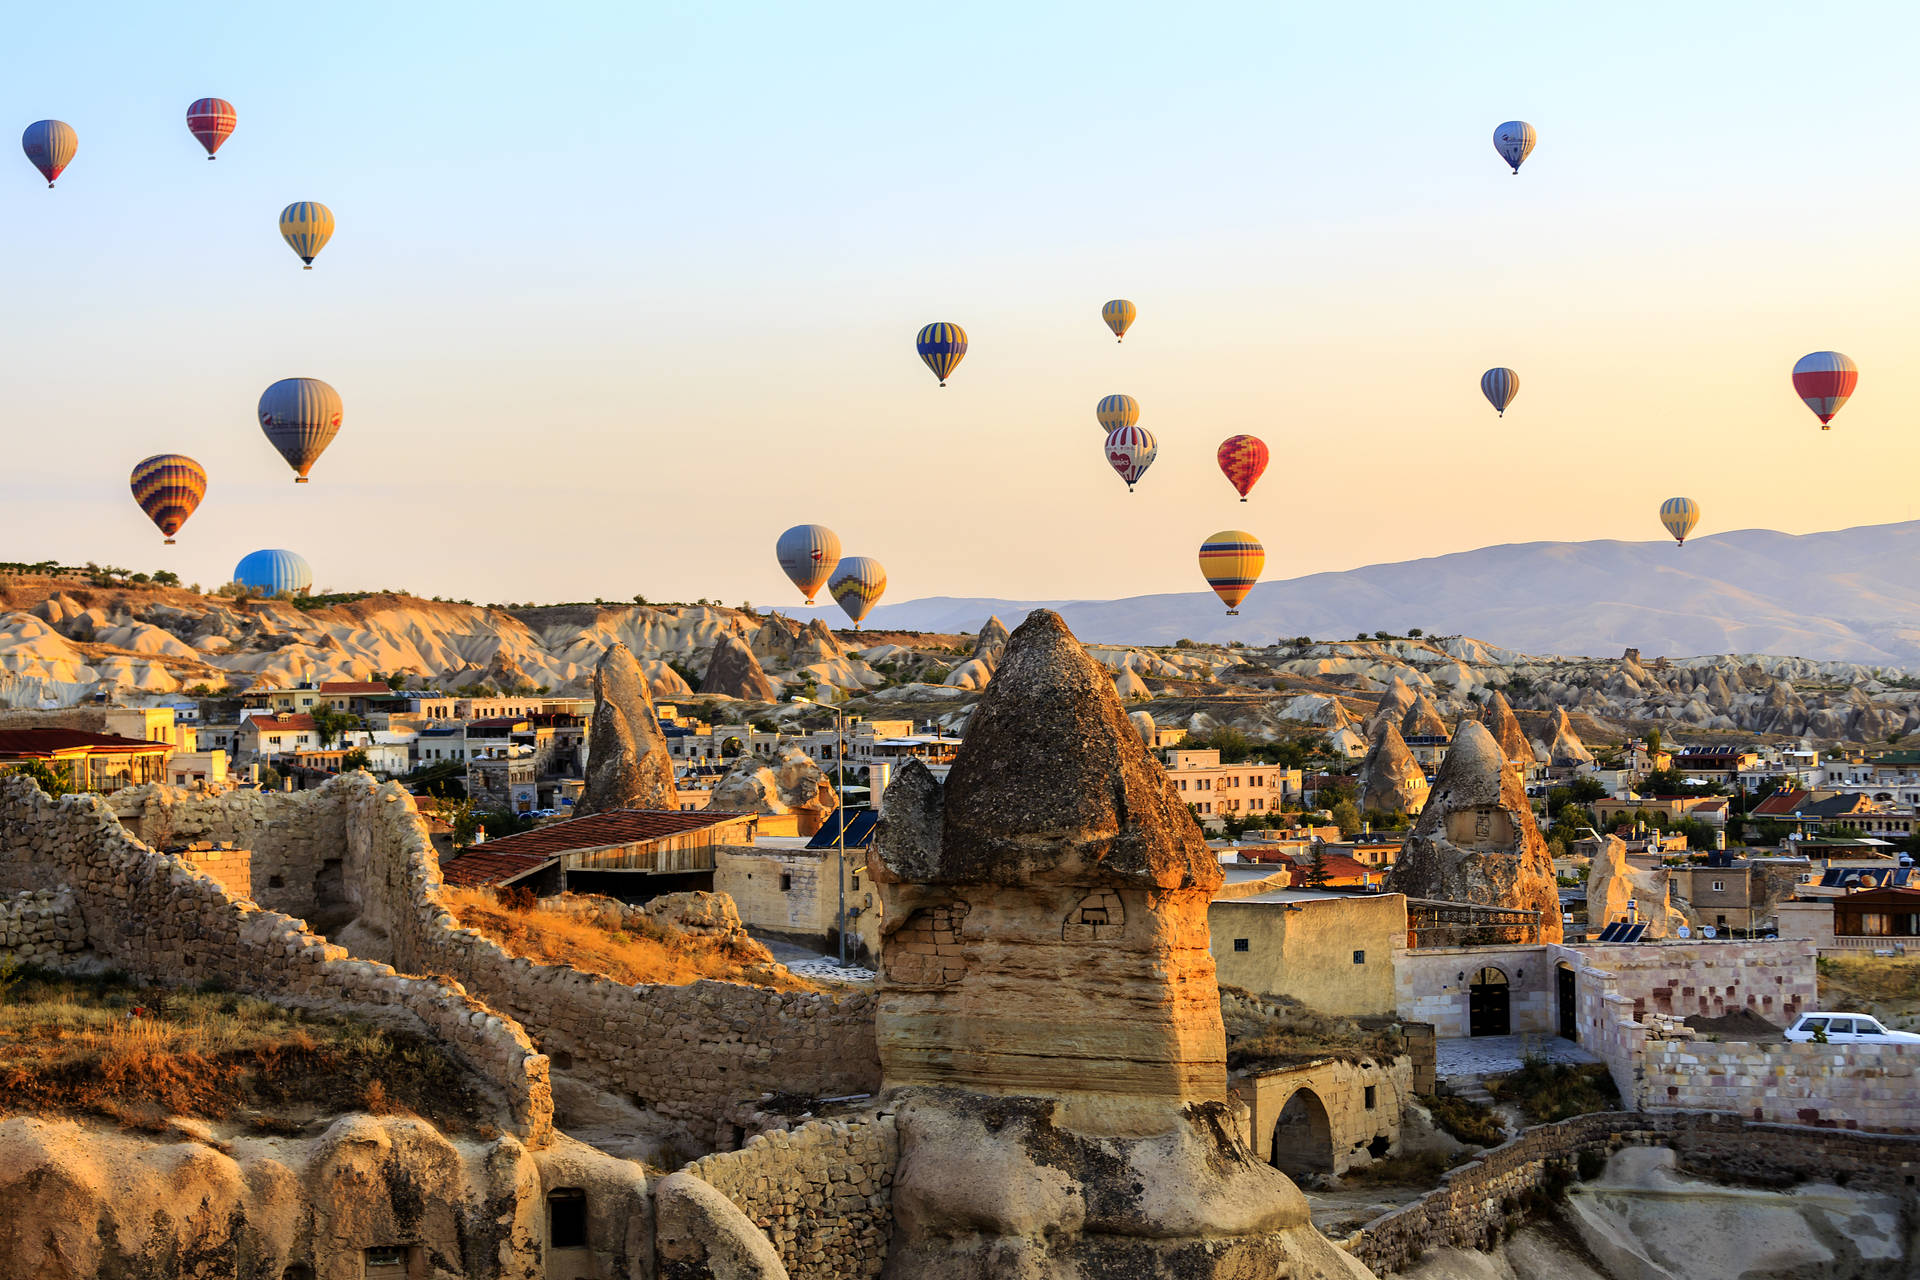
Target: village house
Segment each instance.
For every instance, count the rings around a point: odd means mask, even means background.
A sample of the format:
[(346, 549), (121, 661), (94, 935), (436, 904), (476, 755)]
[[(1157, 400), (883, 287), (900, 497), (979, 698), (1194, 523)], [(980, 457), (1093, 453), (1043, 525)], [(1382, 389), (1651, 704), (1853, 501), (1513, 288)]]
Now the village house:
[(1750, 748), (1686, 747), (1673, 756), (1672, 768), (1685, 776), (1720, 782), (1733, 786), (1741, 772), (1755, 768), (1761, 760), (1758, 752)]
[(1302, 795), (1302, 771), (1253, 761), (1232, 765), (1221, 764), (1218, 749), (1173, 749), (1167, 753), (1167, 771), (1182, 799), (1191, 807), (1204, 826), (1220, 826), (1227, 819), (1263, 818), (1281, 812), (1285, 802), (1299, 803)]
[(242, 721), (236, 733), (236, 756), (243, 761), (267, 763), (291, 758), (297, 751), (321, 749), (320, 734), (311, 715), (292, 715), (254, 715)]
[(838, 950), (839, 914), (844, 902), (849, 959), (872, 964), (881, 947), (881, 914), (876, 891), (867, 870), (867, 857), (879, 815), (874, 809), (842, 809), (829, 813), (823, 825), (809, 837), (754, 834), (750, 843), (717, 846), (714, 889), (732, 896), (743, 923), (750, 929), (819, 948), (824, 953)]
[(568, 819), (470, 846), (442, 864), (444, 882), (453, 887), (526, 886), (542, 897), (564, 892), (599, 893), (639, 904), (668, 891), (713, 890), (717, 847), (751, 845), (760, 815), (625, 809)]
[(75, 790), (105, 792), (142, 783), (169, 781), (168, 762), (174, 750), (169, 742), (143, 740), (73, 729), (41, 727), (17, 729), (0, 729), (0, 770), (12, 765), (39, 764), (64, 773)]
[(1822, 954), (1872, 953), (1887, 954), (1920, 954), (1920, 888), (1904, 887), (1868, 888), (1827, 899), (1800, 900), (1780, 905), (1780, 928), (1782, 936), (1810, 937)]

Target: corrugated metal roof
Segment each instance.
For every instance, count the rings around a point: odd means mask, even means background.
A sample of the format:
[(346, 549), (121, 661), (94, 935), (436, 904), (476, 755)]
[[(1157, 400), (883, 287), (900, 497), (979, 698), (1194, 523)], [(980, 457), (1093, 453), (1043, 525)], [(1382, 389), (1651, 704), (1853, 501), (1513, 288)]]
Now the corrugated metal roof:
[(629, 809), (589, 815), (490, 840), (466, 850), (442, 864), (442, 875), (448, 883), (461, 886), (496, 884), (527, 874), (569, 853), (641, 843), (753, 818), (757, 815), (706, 810), (689, 812)]

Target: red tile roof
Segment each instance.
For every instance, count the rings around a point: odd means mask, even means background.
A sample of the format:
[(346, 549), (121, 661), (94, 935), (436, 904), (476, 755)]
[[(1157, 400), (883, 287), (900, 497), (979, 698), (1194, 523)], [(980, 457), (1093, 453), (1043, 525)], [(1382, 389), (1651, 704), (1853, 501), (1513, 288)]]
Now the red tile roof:
[(63, 728), (44, 727), (6, 730), (0, 730), (0, 757), (24, 758), (49, 756), (56, 753), (80, 750), (90, 753), (141, 752), (173, 751), (171, 744)]
[(300, 714), (296, 715), (269, 717), (252, 717), (249, 722), (261, 731), (293, 731), (300, 732), (315, 731), (316, 727), (311, 715)]
[(756, 815), (706, 810), (696, 811), (618, 810), (551, 824), (473, 846), (441, 865), (446, 883), (463, 886), (500, 883), (540, 868), (567, 853), (646, 842), (746, 819)]
[(347, 695), (385, 694), (392, 692), (384, 682), (343, 682), (324, 682), (319, 685), (318, 691), (324, 694)]
[(1803, 807), (1810, 793), (1804, 790), (1794, 789), (1775, 794), (1762, 801), (1750, 811), (1755, 816), (1789, 815)]

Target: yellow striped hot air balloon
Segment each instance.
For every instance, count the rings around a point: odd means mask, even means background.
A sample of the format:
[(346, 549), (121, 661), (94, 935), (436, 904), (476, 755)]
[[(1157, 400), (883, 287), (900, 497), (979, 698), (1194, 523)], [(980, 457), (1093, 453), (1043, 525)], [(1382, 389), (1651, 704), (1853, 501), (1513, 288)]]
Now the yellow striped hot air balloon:
[(1227, 605), (1227, 615), (1238, 615), (1237, 607), (1256, 583), (1264, 565), (1264, 547), (1254, 535), (1241, 529), (1216, 532), (1205, 540), (1200, 547), (1198, 561), (1203, 576), (1219, 598)]
[(1102, 431), (1108, 434), (1121, 427), (1131, 427), (1138, 423), (1140, 412), (1139, 404), (1132, 396), (1121, 394), (1104, 396), (1096, 405), (1096, 419)]
[(887, 586), (886, 573), (880, 562), (870, 557), (852, 556), (841, 560), (828, 582), (828, 591), (857, 628), (881, 597)]
[(208, 482), (205, 470), (192, 458), (176, 453), (149, 456), (134, 467), (130, 477), (130, 488), (136, 502), (163, 534), (167, 546), (175, 543), (175, 535), (193, 513), (204, 497)]
[(286, 242), (302, 259), (306, 269), (310, 270), (314, 259), (329, 241), (335, 229), (334, 217), (326, 205), (311, 201), (300, 201), (289, 205), (280, 214), (279, 229)]
[(917, 335), (916, 346), (919, 356), (939, 380), (939, 384), (942, 388), (968, 350), (968, 336), (958, 324), (936, 322), (924, 326)]
[(1102, 312), (1103, 319), (1115, 336), (1117, 342), (1121, 341), (1138, 314), (1134, 303), (1125, 299), (1114, 299), (1103, 305)]
[(1660, 509), (1660, 518), (1665, 528), (1676, 539), (1677, 545), (1684, 545), (1687, 536), (1697, 524), (1700, 517), (1699, 504), (1689, 497), (1673, 497), (1663, 503)]

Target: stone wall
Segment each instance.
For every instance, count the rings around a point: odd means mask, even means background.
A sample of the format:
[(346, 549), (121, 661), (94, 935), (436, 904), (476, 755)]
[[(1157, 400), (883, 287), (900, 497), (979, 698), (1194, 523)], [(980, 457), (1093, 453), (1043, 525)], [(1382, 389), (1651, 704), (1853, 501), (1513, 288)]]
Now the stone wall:
[(400, 975), (387, 965), (362, 961), (305, 928), (302, 922), (232, 897), (216, 882), (171, 855), (157, 853), (129, 835), (100, 796), (87, 794), (48, 799), (29, 779), (0, 778), (0, 859), (10, 877), (57, 882), (69, 892), (85, 924), (87, 942), (110, 963), (146, 979), (169, 983), (221, 982), (236, 989), (377, 1016), (393, 1011), (412, 1016), (503, 1092), (517, 1134), (534, 1146), (546, 1143), (551, 1133), (552, 1106), (545, 1059), (518, 1026), (470, 996), (456, 983)]
[(230, 842), (198, 840), (183, 848), (169, 851), (199, 872), (215, 880), (233, 897), (249, 899), (253, 897), (251, 877), (251, 851), (235, 847)]
[(1407, 900), (1400, 894), (1339, 896), (1289, 902), (1255, 902), (1216, 898), (1207, 908), (1218, 982), (1263, 994), (1288, 996), (1320, 1012), (1351, 1016), (1388, 1015), (1395, 1013), (1394, 948), (1405, 944)]
[[(1369, 1149), (1379, 1143), (1382, 1154), (1399, 1142), (1402, 1113), (1414, 1097), (1413, 1064), (1407, 1056), (1388, 1059), (1370, 1057), (1330, 1058), (1289, 1067), (1242, 1074), (1231, 1077), (1228, 1089), (1249, 1107), (1252, 1151), (1260, 1158), (1292, 1174), (1319, 1173), (1337, 1175), (1371, 1160)], [(1294, 1101), (1304, 1095), (1304, 1106)]]
[(900, 1147), (892, 1115), (857, 1121), (816, 1121), (791, 1131), (774, 1131), (753, 1138), (742, 1150), (706, 1157), (686, 1167), (732, 1200), (772, 1241), (792, 1280), (869, 1280), (880, 1275), (886, 1258), (891, 1230), (891, 1189)]
[(68, 889), (60, 888), (29, 890), (0, 897), (0, 960), (55, 967), (64, 959), (87, 949), (86, 927), (76, 898)]
[(1835, 1180), (1904, 1196), (1910, 1212), (1916, 1207), (1913, 1178), (1920, 1172), (1920, 1138), (1840, 1132), (1802, 1127), (1750, 1123), (1730, 1115), (1599, 1113), (1534, 1128), (1444, 1175), (1441, 1187), (1414, 1202), (1370, 1222), (1344, 1245), (1351, 1254), (1382, 1276), (1406, 1270), (1427, 1250), (1444, 1247), (1490, 1250), (1537, 1205), (1536, 1196), (1556, 1178), (1571, 1176), (1583, 1151), (1605, 1155), (1628, 1145), (1672, 1146), (1683, 1170), (1711, 1178), (1755, 1180), (1779, 1186), (1809, 1179)]
[(1643, 1049), (1642, 1105), (1645, 1109), (1726, 1112), (1774, 1122), (1897, 1133), (1920, 1133), (1920, 1045), (1824, 1045), (1812, 1043), (1711, 1043), (1696, 1039), (1647, 1039)]
[(344, 813), (329, 789), (264, 794), (252, 789), (238, 789), (216, 795), (163, 785), (145, 785), (114, 792), (105, 801), (130, 833), (153, 848), (179, 848), (204, 840), (250, 851), (252, 898), (263, 907), (330, 926), (330, 916), (354, 907), (342, 874), (341, 858), (345, 842)]
[(1546, 945), (1494, 945), (1473, 947), (1396, 950), (1392, 958), (1398, 1016), (1404, 1019), (1433, 1025), (1440, 1040), (1469, 1036), (1470, 991), (1477, 972), (1484, 967), (1499, 968), (1508, 979), (1510, 1033), (1550, 1032), (1555, 1028), (1556, 1002), (1549, 953)]

